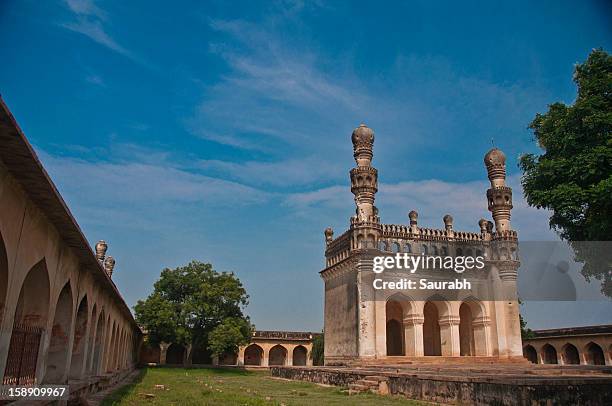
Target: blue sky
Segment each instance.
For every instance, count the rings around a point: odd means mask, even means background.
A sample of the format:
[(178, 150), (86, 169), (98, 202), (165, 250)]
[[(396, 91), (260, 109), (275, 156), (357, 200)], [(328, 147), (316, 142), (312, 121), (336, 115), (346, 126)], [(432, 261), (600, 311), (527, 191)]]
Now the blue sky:
[[(218, 270), (236, 271), (252, 296), (247, 311), (260, 329), (320, 330), (322, 326), (322, 282), (317, 274), (323, 267), (323, 229), (329, 225), (341, 234), (354, 210), (347, 171), (354, 165), (349, 134), (362, 120), (376, 131), (374, 164), (380, 171), (380, 191), (376, 199), (384, 223), (407, 223), (407, 211), (418, 209), (420, 225), (442, 227), (442, 215), (452, 213), (456, 228), (476, 232), (478, 218), (487, 217), (485, 193), (487, 184), (482, 158), (493, 142), (508, 155), (509, 183), (516, 188), (513, 224), (524, 241), (556, 238), (547, 227), (547, 213), (528, 208), (521, 197), (516, 159), (520, 153), (537, 151), (527, 124), (552, 101), (572, 102), (575, 92), (571, 71), (594, 47), (612, 48), (611, 9), (605, 2), (390, 2), (383, 6), (372, 2), (197, 2), (115, 1), (70, 0), (41, 2), (8, 0), (0, 3), (0, 92), (40, 156), (91, 243), (104, 238), (117, 262), (114, 278), (130, 305), (148, 294), (161, 269), (197, 259), (213, 263)], [(558, 304), (527, 307), (527, 317), (533, 328), (610, 322), (610, 303), (563, 307)]]

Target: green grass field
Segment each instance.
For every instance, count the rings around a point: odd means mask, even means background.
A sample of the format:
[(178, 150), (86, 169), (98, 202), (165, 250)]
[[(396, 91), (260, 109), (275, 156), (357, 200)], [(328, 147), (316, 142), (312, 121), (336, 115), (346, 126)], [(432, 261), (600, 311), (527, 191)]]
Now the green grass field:
[(398, 397), (363, 394), (349, 396), (339, 388), (322, 386), (305, 382), (281, 380), (272, 378), (268, 371), (252, 371), (221, 369), (148, 368), (143, 370), (135, 383), (119, 389), (104, 399), (102, 405), (140, 405), (144, 404), (157, 405), (315, 405), (416, 405), (423, 404)]

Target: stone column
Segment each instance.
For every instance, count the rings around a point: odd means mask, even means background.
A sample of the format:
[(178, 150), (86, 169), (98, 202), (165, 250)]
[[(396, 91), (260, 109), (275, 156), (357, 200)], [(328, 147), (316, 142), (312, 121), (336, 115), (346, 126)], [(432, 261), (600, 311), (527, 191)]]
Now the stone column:
[(519, 261), (500, 261), (498, 264), (499, 274), (502, 284), (505, 299), (503, 303), (506, 323), (505, 329), (506, 335), (506, 345), (507, 343), (506, 354), (509, 356), (522, 356), (522, 342), (520, 332), (519, 308), (516, 284), (518, 271)]
[(261, 364), (261, 366), (269, 366), (269, 356), (270, 346), (265, 346), (265, 348), (262, 344), (263, 354), (263, 356)]
[(372, 284), (374, 273), (372, 272), (373, 266), (373, 259), (369, 258), (360, 258), (357, 264), (358, 304), (358, 329), (358, 353), (359, 357), (375, 358), (376, 354), (376, 320), (375, 293)]
[(170, 343), (167, 343), (163, 342), (159, 344), (160, 348), (160, 365), (164, 365), (166, 364), (166, 360), (167, 350), (170, 345)]
[(448, 316), (443, 316), (439, 318), (441, 346), (441, 356), (460, 356), (460, 341), (459, 332), (460, 316), (450, 315)]
[(246, 346), (240, 346), (239, 349), (237, 360), (236, 364), (239, 366), (244, 366), (245, 362), (244, 356), (245, 358), (245, 352)]
[(488, 316), (482, 316), (474, 319), (472, 323), (474, 334), (474, 340), (475, 354), (473, 355), (480, 356), (491, 356), (490, 335), (490, 327), (491, 321)]
[(295, 348), (295, 346), (283, 346), (286, 348), (287, 352), (286, 365), (288, 366), (292, 366), (293, 364), (293, 351)]
[(404, 329), (405, 355), (419, 357), (424, 355), (423, 330), (424, 318), (423, 314), (408, 314), (403, 321)]

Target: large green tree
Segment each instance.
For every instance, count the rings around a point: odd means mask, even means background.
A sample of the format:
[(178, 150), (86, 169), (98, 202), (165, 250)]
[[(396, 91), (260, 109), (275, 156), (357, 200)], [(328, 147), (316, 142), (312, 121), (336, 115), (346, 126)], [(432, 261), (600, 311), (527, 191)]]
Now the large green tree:
[(243, 314), (243, 309), (248, 303), (248, 296), (239, 279), (232, 273), (214, 271), (211, 264), (193, 261), (187, 265), (173, 269), (166, 268), (162, 271), (159, 279), (154, 285), (154, 291), (144, 300), (139, 300), (134, 308), (137, 322), (147, 330), (149, 343), (167, 342), (208, 349), (214, 355), (220, 355), (226, 351), (237, 351), (239, 346), (248, 343), (253, 328), (248, 317)]
[(592, 277), (599, 279), (602, 285), (602, 292), (610, 296), (612, 292), (612, 274), (609, 251), (604, 243), (582, 243), (586, 241), (612, 241), (612, 56), (603, 50), (593, 50), (585, 62), (575, 67), (574, 79), (578, 92), (573, 106), (558, 102), (551, 105), (545, 114), (537, 114), (529, 127), (533, 130), (539, 147), (544, 151), (540, 154), (526, 154), (521, 157), (519, 165), (523, 171), (522, 184), (529, 205), (551, 210), (550, 226), (573, 245), (577, 260), (584, 263), (582, 273), (588, 279)]

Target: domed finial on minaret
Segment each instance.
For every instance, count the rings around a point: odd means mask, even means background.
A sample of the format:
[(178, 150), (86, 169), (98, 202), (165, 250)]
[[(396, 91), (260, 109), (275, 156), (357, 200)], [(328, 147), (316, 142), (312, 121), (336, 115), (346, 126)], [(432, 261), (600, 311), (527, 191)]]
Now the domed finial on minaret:
[(487, 169), (488, 177), (491, 182), (493, 187), (502, 185), (505, 183), (506, 173), (506, 165), (505, 167), (506, 158), (503, 152), (497, 148), (493, 148), (485, 155), (484, 160), (485, 165)]
[(112, 277), (112, 275), (116, 261), (115, 260), (112, 256), (108, 256), (105, 260), (104, 263), (104, 267), (109, 277)]
[(478, 226), (479, 224), (481, 234), (486, 234), (487, 232), (487, 226), (488, 222), (486, 219), (482, 218), (481, 218), (478, 223)]
[(373, 130), (368, 127), (362, 122), (353, 132), (351, 137), (354, 151), (354, 157), (357, 164), (359, 167), (370, 166), (373, 156), (373, 152), (374, 134)]
[(445, 230), (447, 231), (451, 231), (453, 227), (453, 218), (451, 215), (447, 214), (443, 217), (443, 221), (445, 226)]
[(101, 240), (96, 243), (95, 247), (95, 251), (97, 260), (103, 262), (105, 257), (108, 246), (106, 242), (103, 240)]
[(411, 210), (408, 215), (409, 219), (410, 226), (410, 230), (412, 233), (416, 233), (418, 231), (417, 222), (418, 218), (418, 214), (415, 210)]
[(324, 232), (325, 237), (326, 245), (329, 245), (333, 240), (333, 235), (334, 233), (332, 228), (331, 227), (327, 227)]

